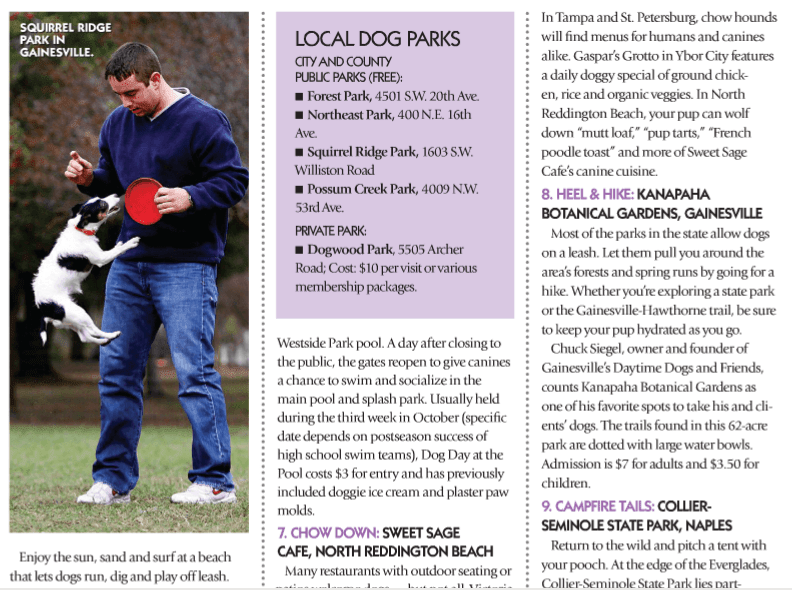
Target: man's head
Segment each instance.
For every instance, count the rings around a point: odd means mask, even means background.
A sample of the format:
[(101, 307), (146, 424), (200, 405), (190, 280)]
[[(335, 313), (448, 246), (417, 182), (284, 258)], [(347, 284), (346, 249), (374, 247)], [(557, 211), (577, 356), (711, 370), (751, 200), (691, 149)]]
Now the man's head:
[(155, 53), (147, 46), (140, 43), (132, 42), (123, 45), (113, 54), (105, 69), (105, 76), (114, 92), (121, 98), (122, 104), (137, 116), (154, 116), (163, 106), (163, 94), (166, 87), (162, 77), (160, 63)]
[(156, 72), (162, 72), (160, 63), (157, 56), (151, 48), (143, 44), (135, 42), (131, 42), (123, 45), (116, 50), (107, 64), (105, 71), (105, 79), (114, 78), (119, 81), (123, 80), (134, 74), (140, 82), (148, 86), (152, 74)]

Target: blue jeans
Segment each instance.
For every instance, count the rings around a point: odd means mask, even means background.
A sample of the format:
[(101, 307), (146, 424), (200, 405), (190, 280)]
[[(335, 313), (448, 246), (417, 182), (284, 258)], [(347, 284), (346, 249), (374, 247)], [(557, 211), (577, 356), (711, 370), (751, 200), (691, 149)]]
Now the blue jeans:
[(143, 378), (150, 348), (159, 326), (164, 324), (179, 383), (179, 400), (192, 426), (192, 468), (187, 475), (190, 482), (206, 484), (225, 491), (234, 490), (234, 484), (230, 472), (230, 437), (220, 376), (214, 368), (213, 341), (217, 295), (215, 266), (199, 263), (134, 262), (114, 260), (108, 276), (102, 329), (109, 332), (120, 330), (122, 335), (100, 348), (100, 366), (101, 430), (93, 471), (93, 481), (106, 483), (122, 494), (135, 487), (139, 476), (137, 448), (141, 433), (143, 412)]

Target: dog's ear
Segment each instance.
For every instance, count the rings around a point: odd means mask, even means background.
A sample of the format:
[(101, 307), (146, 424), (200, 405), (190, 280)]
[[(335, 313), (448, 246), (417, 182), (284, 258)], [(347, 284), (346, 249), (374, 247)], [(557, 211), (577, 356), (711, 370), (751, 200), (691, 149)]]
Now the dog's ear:
[(76, 226), (76, 227), (84, 229), (88, 222), (88, 218), (84, 216), (77, 214), (78, 220)]
[(72, 217), (76, 216), (79, 212), (83, 205), (84, 204), (78, 204), (74, 206), (73, 206), (71, 210), (72, 212), (71, 217)]

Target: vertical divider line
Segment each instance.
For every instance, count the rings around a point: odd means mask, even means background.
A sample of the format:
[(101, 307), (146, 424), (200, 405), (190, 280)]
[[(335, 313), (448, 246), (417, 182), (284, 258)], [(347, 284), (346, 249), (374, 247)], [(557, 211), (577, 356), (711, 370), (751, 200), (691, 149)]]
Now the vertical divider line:
[(530, 258), (530, 208), (529, 145), (529, 111), (529, 13), (526, 12), (525, 17), (525, 138), (525, 199), (526, 222), (525, 255), (525, 330), (526, 370), (525, 447), (525, 463), (526, 473), (525, 477), (526, 493), (526, 550), (525, 577), (526, 588), (530, 588), (530, 534), (529, 530), (530, 524), (530, 378), (530, 349), (529, 345), (530, 317)]
[[(266, 281), (262, 280), (261, 287), (261, 427), (261, 515), (261, 579), (262, 587), (266, 587), (266, 490), (265, 466), (266, 462), (266, 397), (264, 393), (266, 389), (265, 379), (266, 371)], [(261, 71), (262, 112), (261, 137), (262, 146), (261, 159), (261, 193), (260, 197), (261, 209), (261, 275), (264, 279), (265, 275), (267, 254), (266, 249), (266, 177), (266, 95), (266, 18), (265, 13), (261, 13), (261, 26), (262, 30), (261, 45), (262, 56)]]

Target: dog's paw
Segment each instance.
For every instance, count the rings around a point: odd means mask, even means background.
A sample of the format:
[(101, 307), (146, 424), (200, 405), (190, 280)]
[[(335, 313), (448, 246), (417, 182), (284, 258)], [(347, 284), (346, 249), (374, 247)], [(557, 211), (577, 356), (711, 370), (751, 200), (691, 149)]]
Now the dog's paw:
[(137, 247), (139, 243), (141, 238), (138, 236), (132, 238), (125, 243), (125, 248), (130, 249)]
[(103, 346), (107, 344), (122, 334), (121, 333), (120, 331), (115, 331), (117, 332), (109, 333), (106, 338), (101, 338), (96, 340), (99, 345)]

